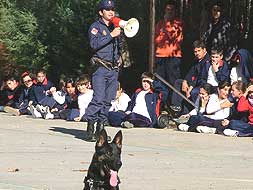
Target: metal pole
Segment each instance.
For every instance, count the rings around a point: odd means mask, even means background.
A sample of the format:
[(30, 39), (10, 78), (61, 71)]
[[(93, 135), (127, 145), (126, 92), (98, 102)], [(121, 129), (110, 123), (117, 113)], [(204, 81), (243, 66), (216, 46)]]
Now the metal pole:
[(156, 73), (154, 73), (154, 76), (157, 78), (171, 89), (179, 95), (190, 104), (195, 108), (197, 107), (193, 102), (186, 97), (179, 91), (164, 79), (159, 75)]
[(150, 37), (149, 54), (149, 71), (152, 72), (153, 72), (154, 66), (154, 61), (155, 45), (155, 0), (150, 0)]

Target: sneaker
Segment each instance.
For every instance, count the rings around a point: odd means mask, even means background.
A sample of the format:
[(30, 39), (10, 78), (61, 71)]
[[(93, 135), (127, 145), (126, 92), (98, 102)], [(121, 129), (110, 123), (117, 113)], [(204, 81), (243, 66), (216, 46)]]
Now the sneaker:
[(213, 134), (217, 133), (216, 132), (216, 128), (213, 128), (205, 126), (197, 126), (196, 130), (200, 133)]
[(47, 106), (43, 106), (38, 104), (37, 103), (36, 108), (42, 115), (45, 114), (46, 114), (48, 106), (47, 108)]
[(178, 130), (187, 132), (190, 126), (186, 124), (181, 124), (178, 126)]
[(47, 113), (46, 115), (45, 113), (45, 118), (43, 119), (54, 119), (54, 115), (51, 113)]
[(42, 116), (40, 112), (31, 104), (30, 103), (29, 108), (31, 113), (34, 118), (42, 118)]
[(122, 123), (122, 128), (126, 128), (129, 129), (134, 127), (134, 125), (128, 121), (126, 121)]
[(14, 116), (20, 116), (20, 114), (19, 110), (9, 106), (4, 106), (4, 110), (5, 112), (10, 114)]
[(50, 112), (50, 108), (48, 107), (46, 107), (46, 112), (44, 118), (45, 119), (54, 119), (54, 115)]
[(239, 132), (236, 130), (229, 129), (225, 129), (223, 132), (224, 135), (227, 136), (233, 137), (237, 137)]

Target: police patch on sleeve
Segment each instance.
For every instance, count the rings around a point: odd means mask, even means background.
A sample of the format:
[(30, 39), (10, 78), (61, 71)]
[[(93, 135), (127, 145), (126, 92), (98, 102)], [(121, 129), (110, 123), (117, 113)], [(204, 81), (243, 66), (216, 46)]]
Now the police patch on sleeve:
[(98, 33), (98, 29), (94, 28), (92, 28), (91, 32), (94, 36), (95, 35)]

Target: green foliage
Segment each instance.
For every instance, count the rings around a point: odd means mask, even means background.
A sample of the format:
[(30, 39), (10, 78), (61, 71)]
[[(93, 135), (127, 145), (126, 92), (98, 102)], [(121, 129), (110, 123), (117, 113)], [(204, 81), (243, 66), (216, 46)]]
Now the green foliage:
[(37, 20), (31, 12), (27, 12), (17, 10), (14, 5), (10, 3), (11, 2), (7, 0), (0, 3), (0, 40), (7, 48), (10, 53), (10, 57), (13, 62), (20, 67), (27, 68), (32, 70), (38, 67), (47, 68), (48, 66), (47, 61), (45, 61), (46, 50), (46, 46), (42, 45), (42, 43), (37, 39), (38, 35), (38, 27)]
[(61, 75), (62, 74), (66, 76), (78, 76), (86, 70), (90, 54), (87, 31), (92, 21), (94, 21), (95, 9), (98, 0), (57, 0), (53, 1), (49, 0), (17, 0), (17, 5), (20, 10), (28, 10), (34, 13), (37, 20), (40, 35), (39, 36), (40, 41), (47, 47), (47, 59), (50, 65), (50, 69), (49, 72), (52, 77)]

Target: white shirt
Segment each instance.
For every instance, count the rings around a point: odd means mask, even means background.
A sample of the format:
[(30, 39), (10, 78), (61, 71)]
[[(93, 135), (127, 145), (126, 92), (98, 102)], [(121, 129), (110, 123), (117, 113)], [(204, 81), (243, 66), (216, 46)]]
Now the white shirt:
[(82, 117), (84, 115), (87, 108), (89, 104), (92, 99), (93, 95), (93, 90), (89, 89), (86, 93), (82, 94), (81, 93), (78, 97), (78, 105), (80, 113), (79, 116)]
[(232, 68), (230, 73), (231, 85), (234, 81), (235, 82), (239, 80), (243, 82), (247, 83), (247, 81), (243, 75), (242, 72), (241, 67), (242, 66), (238, 65), (237, 66)]
[(207, 83), (211, 84), (213, 86), (218, 86), (218, 81), (216, 77), (216, 74), (213, 69), (212, 66), (210, 66), (208, 72), (208, 74)]
[(228, 101), (227, 99), (221, 100), (220, 101), (217, 94), (212, 94), (210, 97), (206, 107), (206, 113), (211, 115), (206, 115), (206, 116), (212, 119), (219, 120), (224, 119), (228, 117), (230, 113), (230, 108), (221, 108), (220, 104), (226, 101)]
[(66, 92), (65, 92), (61, 90), (59, 91), (57, 91), (53, 93), (53, 97), (57, 103), (59, 103), (61, 105), (65, 102)]
[(129, 96), (125, 93), (123, 91), (118, 99), (112, 101), (111, 103), (112, 105), (110, 109), (108, 110), (112, 112), (121, 111), (125, 111), (127, 109), (129, 101), (131, 100)]
[(147, 109), (145, 98), (145, 95), (150, 91), (146, 91), (142, 90), (144, 91), (139, 92), (136, 98), (136, 103), (132, 111), (133, 112), (141, 115), (147, 117), (145, 118), (149, 118), (151, 122), (151, 119)]

